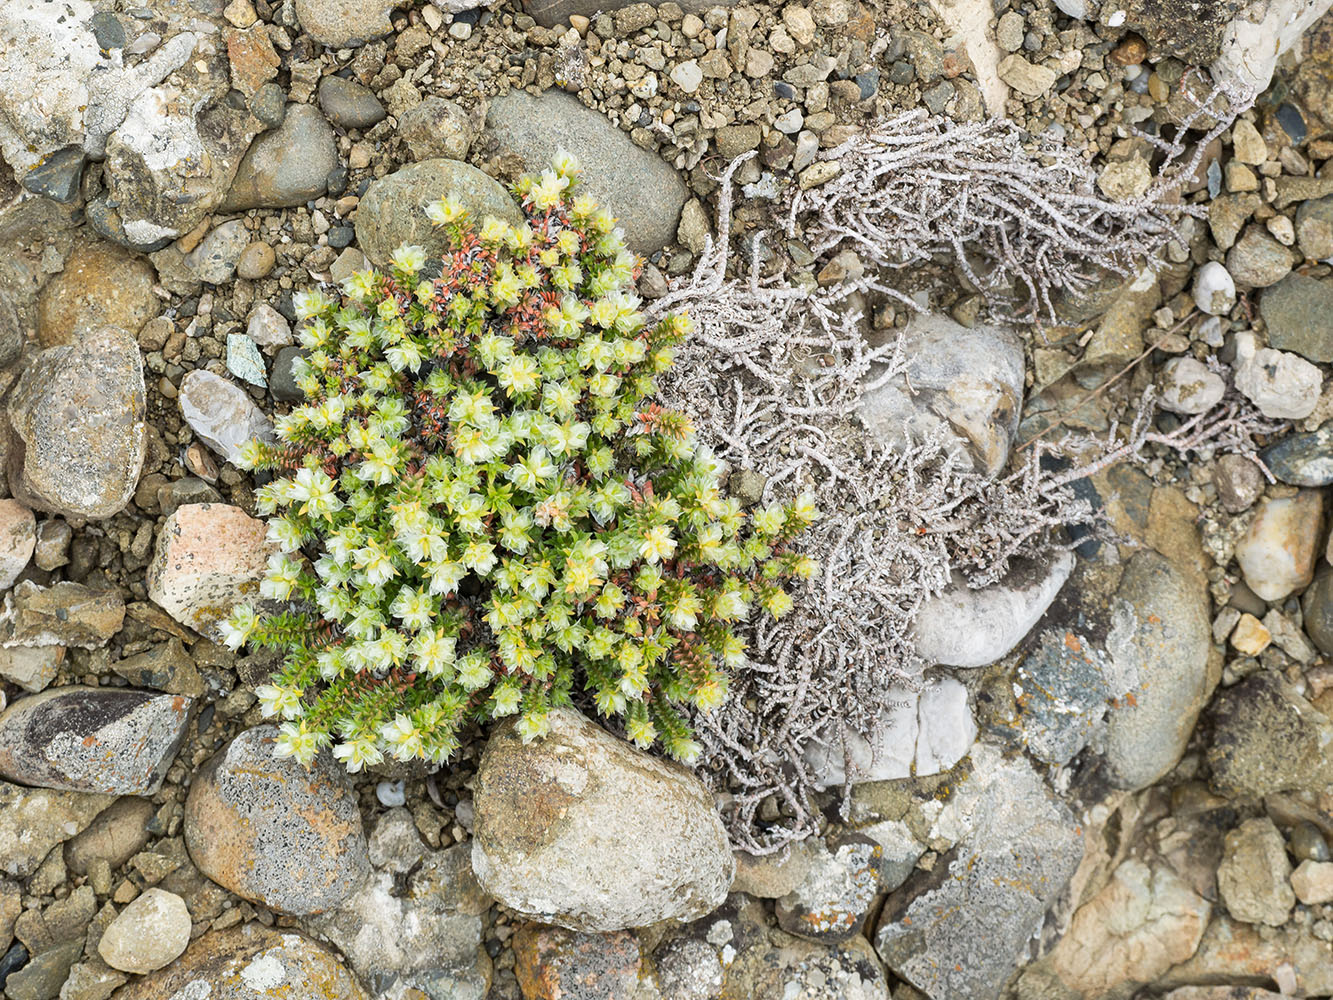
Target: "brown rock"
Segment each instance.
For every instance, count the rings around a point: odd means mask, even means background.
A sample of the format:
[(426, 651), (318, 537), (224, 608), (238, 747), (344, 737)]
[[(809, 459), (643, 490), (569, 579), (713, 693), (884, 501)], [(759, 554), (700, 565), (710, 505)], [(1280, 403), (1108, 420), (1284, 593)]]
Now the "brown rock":
[(264, 84), (277, 76), (280, 60), (262, 24), (247, 30), (228, 28), (224, 33), (228, 51), (233, 86), (246, 96), (253, 95)]
[(97, 815), (88, 827), (64, 844), (64, 858), (67, 869), (76, 875), (86, 875), (94, 860), (104, 860), (114, 872), (144, 847), (150, 838), (148, 824), (155, 814), (155, 808), (150, 800), (133, 796), (124, 796)]
[(42, 587), (31, 581), (22, 581), (6, 596), (3, 611), (0, 615), (0, 644), (6, 647), (71, 646), (92, 649), (102, 646), (121, 629), (125, 613), (124, 601), (116, 591), (96, 591), (77, 583), (60, 582), (49, 587)]
[(635, 995), (642, 968), (642, 959), (637, 938), (627, 931), (604, 933), (583, 933), (532, 923), (524, 923), (514, 936), (515, 972), (525, 1000), (559, 1000), (570, 997), (601, 998), (627, 998)]
[(160, 311), (160, 302), (151, 289), (157, 278), (152, 265), (144, 258), (111, 243), (98, 242), (85, 245), (70, 256), (63, 271), (50, 280), (43, 289), (38, 304), (38, 337), (42, 347), (49, 347), (75, 342), (83, 332), (106, 325), (117, 326), (135, 333)]

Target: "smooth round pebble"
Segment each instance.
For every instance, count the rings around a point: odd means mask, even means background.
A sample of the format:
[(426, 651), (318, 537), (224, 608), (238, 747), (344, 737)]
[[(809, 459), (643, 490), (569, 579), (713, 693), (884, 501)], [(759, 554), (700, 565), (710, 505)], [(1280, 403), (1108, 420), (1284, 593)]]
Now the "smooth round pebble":
[(275, 250), (268, 244), (258, 240), (247, 245), (242, 252), (237, 264), (236, 273), (238, 277), (249, 280), (254, 280), (264, 278), (273, 270), (276, 261)]
[(1236, 289), (1234, 281), (1224, 265), (1216, 261), (1209, 261), (1196, 272), (1193, 290), (1194, 301), (1201, 311), (1210, 315), (1219, 316), (1228, 314), (1236, 301)]
[(107, 964), (119, 971), (140, 974), (152, 972), (165, 966), (181, 955), (189, 944), (192, 921), (184, 900), (176, 894), (157, 888), (149, 888), (129, 904), (106, 929), (98, 943), (98, 952)]

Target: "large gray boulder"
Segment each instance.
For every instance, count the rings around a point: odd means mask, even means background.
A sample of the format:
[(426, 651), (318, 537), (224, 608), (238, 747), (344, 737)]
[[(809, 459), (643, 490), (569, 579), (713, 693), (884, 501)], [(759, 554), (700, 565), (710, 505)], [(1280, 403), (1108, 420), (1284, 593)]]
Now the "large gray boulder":
[(518, 89), (494, 101), (487, 113), (486, 128), (501, 155), (515, 155), (529, 173), (548, 168), (554, 154), (562, 148), (578, 158), (584, 170), (579, 189), (593, 197), (619, 220), (630, 248), (639, 254), (652, 254), (674, 239), (687, 192), (684, 183), (676, 171), (653, 152), (637, 147), (627, 134), (598, 112), (586, 107), (573, 95), (551, 90), (538, 98)]
[(339, 164), (334, 130), (316, 107), (300, 104), (290, 106), (280, 126), (256, 140), (242, 159), (221, 208), (224, 213), (254, 208), (272, 208), (296, 206), (318, 197), (326, 192), (329, 175)]
[(706, 915), (725, 899), (736, 869), (726, 833), (707, 789), (688, 769), (643, 753), (572, 710), (552, 710), (549, 735), (526, 745), (510, 724), (500, 727), (489, 740), (476, 779), (472, 865), (482, 888), (512, 910), (573, 930), (607, 931), (646, 926), (668, 920), (687, 921)]

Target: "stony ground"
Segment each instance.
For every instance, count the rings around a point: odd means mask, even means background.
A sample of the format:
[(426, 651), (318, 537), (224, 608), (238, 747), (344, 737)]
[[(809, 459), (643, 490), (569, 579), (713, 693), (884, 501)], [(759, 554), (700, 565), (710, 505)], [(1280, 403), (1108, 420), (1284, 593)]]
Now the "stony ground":
[[(1080, 998), (1166, 995), (1177, 1000), (1333, 995), (1333, 587), (1323, 491), (1333, 480), (1333, 276), (1333, 18), (1321, 19), (1275, 65), (1236, 69), (1235, 12), (1162, 4), (1029, 0), (934, 5), (846, 0), (694, 7), (637, 3), (609, 11), (573, 0), (467, 9), (457, 0), (389, 6), (388, 0), (8, 0), (0, 13), (0, 383), (6, 395), (0, 516), (0, 940), (0, 996), (17, 1000), (309, 996), (416, 998)], [(735, 239), (777, 228), (770, 261), (794, 282), (835, 287), (860, 261), (819, 257), (773, 218), (774, 204), (837, 173), (821, 156), (888, 115), (920, 108), (962, 123), (998, 113), (1084, 157), (1107, 198), (1141, 197), (1161, 159), (1150, 139), (1170, 134), (1200, 91), (1201, 68), (1262, 91), (1253, 108), (1207, 143), (1177, 198), (1190, 207), (1155, 272), (1109, 278), (1041, 328), (1007, 328), (945, 262), (900, 279), (936, 317), (930, 329), (887, 302), (866, 303), (878, 335), (895, 328), (922, 353), (916, 406), (996, 468), (1039, 435), (1106, 431), (1157, 384), (1164, 432), (1221, 402), (1266, 419), (1259, 461), (1221, 447), (1111, 467), (1084, 484), (1114, 530), (980, 592), (945, 593), (920, 618), (922, 653), (940, 666), (897, 698), (845, 812), (829, 791), (824, 834), (768, 858), (732, 853), (712, 802), (691, 774), (646, 758), (574, 713), (561, 714), (548, 741), (526, 748), (506, 730), (477, 735), (448, 768), (347, 776), (326, 760), (309, 773), (277, 759), (253, 692), (273, 663), (220, 646), (213, 624), (262, 575), (267, 549), (250, 479), (228, 460), (296, 399), (293, 292), (383, 262), (400, 242), (430, 242), (420, 203), (452, 190), (476, 209), (506, 210), (505, 182), (570, 148), (646, 263), (639, 291), (655, 299), (692, 270), (715, 220), (718, 171), (741, 153)]]

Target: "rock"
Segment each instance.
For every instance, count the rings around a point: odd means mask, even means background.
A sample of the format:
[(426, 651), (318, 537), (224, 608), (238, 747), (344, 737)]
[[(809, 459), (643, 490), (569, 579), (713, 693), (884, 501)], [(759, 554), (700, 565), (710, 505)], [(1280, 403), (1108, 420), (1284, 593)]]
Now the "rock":
[(946, 448), (959, 450), (977, 470), (993, 476), (1003, 469), (1017, 425), (1024, 387), (1024, 365), (1021, 341), (1009, 330), (986, 326), (967, 328), (937, 314), (914, 314), (902, 334), (902, 349), (908, 365), (904, 374), (865, 394), (859, 416), (871, 432), (898, 449), (914, 443), (944, 441)]
[(397, 135), (406, 146), (413, 160), (417, 161), (440, 158), (461, 160), (465, 158), (476, 136), (476, 129), (467, 111), (454, 102), (439, 97), (432, 96), (424, 98), (421, 103), (403, 113), (398, 120)]
[(1237, 368), (1234, 379), (1236, 388), (1256, 405), (1264, 416), (1276, 419), (1301, 419), (1312, 413), (1319, 399), (1323, 375), (1316, 366), (1293, 354), (1264, 347)]
[[(1221, 8), (1202, 21), (1222, 24), (1216, 43), (1199, 62), (1212, 58), (1210, 68), (1213, 79), (1238, 91), (1262, 92), (1267, 89), (1279, 57), (1299, 42), (1300, 38), (1329, 8), (1328, 0), (1272, 0), (1250, 0), (1243, 4)], [(1183, 4), (1178, 12), (1163, 6), (1158, 13), (1171, 34), (1178, 32), (1191, 16), (1197, 17), (1197, 9)]]
[(1322, 539), (1323, 515), (1323, 497), (1318, 491), (1304, 491), (1291, 498), (1268, 498), (1261, 501), (1247, 531), (1235, 546), (1235, 557), (1246, 583), (1263, 601), (1280, 601), (1309, 584)]
[(1220, 896), (1232, 917), (1246, 922), (1279, 926), (1285, 923), (1295, 902), (1295, 894), (1289, 882), (1291, 874), (1283, 839), (1273, 822), (1265, 816), (1245, 821), (1226, 835), (1224, 858), (1217, 872), (1217, 882)]
[(1233, 156), (1241, 163), (1257, 166), (1265, 162), (1268, 156), (1266, 143), (1254, 125), (1246, 120), (1237, 120), (1232, 129)]
[(186, 373), (179, 386), (179, 402), (182, 416), (195, 434), (210, 448), (226, 461), (235, 462), (243, 446), (253, 438), (272, 443), (276, 441), (271, 421), (243, 389), (226, 379), (203, 369), (195, 369)]
[(1296, 898), (1305, 905), (1319, 905), (1333, 902), (1333, 863), (1327, 861), (1303, 860), (1290, 875), (1291, 885)]
[(1324, 197), (1303, 202), (1298, 209), (1295, 218), (1295, 230), (1300, 251), (1309, 259), (1323, 260), (1333, 256), (1333, 196)]
[(110, 968), (100, 958), (81, 961), (71, 967), (69, 975), (61, 989), (61, 1000), (107, 1000), (121, 986), (128, 981), (128, 976)]
[(369, 1000), (365, 992), (333, 952), (291, 930), (270, 930), (255, 922), (243, 926), (203, 933), (176, 962), (119, 990), (116, 1000), (184, 1000), (202, 995), (195, 982), (208, 987), (208, 1000), (273, 1000), (278, 997), (318, 997), (322, 1000)]
[(743, 851), (735, 851), (736, 873), (731, 889), (731, 893), (741, 893), (758, 898), (775, 899), (795, 891), (804, 880), (811, 867), (815, 851), (823, 845), (813, 837), (791, 844), (786, 852), (764, 855), (753, 855)]
[(153, 558), (146, 572), (146, 584), (149, 597), (182, 624), (216, 640), (220, 635), (216, 626), (238, 604), (254, 600), (266, 571), (269, 556), (278, 552), (276, 545), (266, 541), (267, 527), (263, 521), (250, 517), (238, 507), (221, 504), (185, 504), (174, 510), (159, 532)]
[(53, 848), (82, 831), (113, 801), (113, 796), (26, 788), (0, 781), (0, 872), (23, 880), (32, 875)]
[(31, 693), (35, 693), (45, 689), (55, 678), (67, 652), (63, 646), (0, 648), (0, 677)]
[(82, 245), (66, 260), (64, 269), (44, 285), (38, 300), (38, 338), (44, 348), (74, 343), (89, 332), (105, 326), (119, 327), (134, 334), (161, 311), (161, 302), (152, 291), (156, 276), (152, 265), (145, 259), (113, 244), (99, 241)]
[(934, 829), (968, 831), (961, 841), (936, 861), (932, 871), (917, 870), (885, 903), (874, 938), (876, 952), (895, 974), (932, 997), (995, 997), (1011, 974), (1029, 938), (1040, 928), (1048, 907), (1060, 894), (1082, 859), (1082, 839), (1073, 817), (1022, 756), (1007, 761), (998, 749), (982, 742), (973, 749), (974, 768), (941, 810)]
[(186, 266), (202, 281), (213, 284), (221, 284), (230, 280), (235, 273), (241, 254), (250, 242), (249, 234), (242, 220), (236, 219), (214, 227), (185, 259)]
[(1252, 224), (1246, 228), (1240, 237), (1226, 254), (1226, 269), (1238, 285), (1256, 288), (1266, 288), (1277, 283), (1290, 273), (1293, 265), (1292, 253), (1261, 226)]
[(177, 895), (155, 887), (147, 889), (127, 906), (104, 931), (97, 946), (98, 952), (111, 968), (125, 972), (142, 974), (156, 971), (179, 957), (190, 943), (191, 918), (184, 901)]
[(1333, 575), (1325, 574), (1315, 579), (1302, 596), (1301, 604), (1304, 618), (1304, 627), (1307, 634), (1319, 650), (1327, 655), (1333, 652)]
[(1313, 278), (1294, 272), (1265, 290), (1260, 298), (1259, 311), (1267, 328), (1269, 345), (1276, 349), (1293, 352), (1311, 361), (1325, 363), (1333, 361), (1333, 281)]
[(193, 699), (122, 688), (93, 688), (67, 685), (18, 700), (0, 716), (0, 777), (23, 784), (60, 790), (123, 795), (154, 795), (161, 787), (167, 771), (184, 739)]
[(281, 125), (259, 137), (251, 146), (240, 164), (221, 208), (222, 212), (234, 212), (252, 208), (279, 208), (300, 205), (325, 193), (329, 175), (339, 164), (335, 135), (329, 123), (312, 105), (290, 105)]
[[(1001, 581), (985, 588), (971, 589), (960, 576), (942, 593), (923, 602), (914, 626), (917, 651), (927, 663), (961, 667), (978, 667), (997, 662), (1017, 646), (1047, 610), (1071, 573), (1075, 561), (1072, 553), (1061, 549), (1044, 561), (1020, 563)], [(958, 628), (963, 621), (968, 628)]]
[(1234, 281), (1224, 265), (1215, 261), (1209, 261), (1195, 272), (1193, 291), (1194, 302), (1201, 311), (1210, 315), (1223, 316), (1228, 315), (1236, 300), (1236, 289)]
[(1152, 172), (1147, 162), (1141, 157), (1136, 155), (1124, 160), (1113, 161), (1103, 167), (1097, 178), (1097, 186), (1107, 198), (1120, 202), (1132, 201), (1140, 198), (1146, 194), (1152, 182)]
[(83, 952), (83, 941), (73, 940), (59, 943), (32, 956), (22, 969), (10, 973), (4, 982), (9, 1000), (55, 1000), (69, 974), (69, 970)]
[(1040, 64), (1033, 64), (1019, 54), (1010, 54), (999, 61), (998, 69), (999, 79), (1026, 98), (1037, 98), (1045, 94), (1055, 83), (1057, 75), (1054, 71)]
[(270, 390), (276, 400), (294, 402), (304, 400), (304, 394), (297, 385), (295, 369), (297, 361), (305, 356), (305, 349), (293, 346), (280, 349), (275, 357), (269, 378)]
[(9, 589), (29, 562), (36, 544), (36, 520), (31, 510), (14, 500), (0, 500), (0, 589)]
[(1286, 435), (1261, 451), (1260, 458), (1278, 480), (1293, 485), (1305, 487), (1321, 487), (1333, 482), (1333, 424), (1325, 424), (1318, 431)]
[(51, 199), (62, 204), (70, 204), (78, 197), (86, 156), (79, 146), (69, 146), (51, 154), (24, 176), (22, 182), (24, 188), (31, 192)]
[(846, 837), (825, 847), (821, 842), (812, 853), (806, 875), (799, 885), (776, 901), (776, 914), (779, 926), (789, 933), (812, 940), (836, 943), (862, 933), (867, 916), (876, 897), (884, 888), (883, 850), (872, 838), (858, 834)]
[(157, 492), (157, 500), (161, 514), (165, 517), (169, 517), (181, 506), (188, 504), (220, 503), (222, 499), (220, 494), (209, 484), (195, 477), (185, 477), (179, 480), (175, 480), (159, 488)]
[(87, 333), (78, 343), (43, 350), (26, 369), (7, 401), (7, 413), (14, 435), (8, 458), (9, 482), (15, 497), (31, 507), (70, 516), (104, 519), (126, 507), (138, 481), (146, 450), (146, 397), (141, 356), (135, 338), (123, 329), (108, 326)]
[(267, 349), (280, 347), (292, 344), (293, 340), (292, 330), (286, 318), (268, 303), (259, 303), (251, 312), (247, 321), (246, 336), (257, 346)]
[(1333, 763), (1327, 760), (1321, 748), (1333, 739), (1333, 723), (1304, 699), (1282, 685), (1275, 676), (1259, 673), (1223, 691), (1211, 708), (1213, 735), (1206, 757), (1212, 772), (1211, 785), (1222, 794), (1257, 798), (1278, 791), (1307, 788), (1319, 788), (1333, 779)]
[(670, 79), (686, 94), (693, 94), (697, 91), (703, 80), (703, 72), (697, 60), (692, 59), (676, 64), (669, 73)]
[(1179, 762), (1196, 721), (1212, 690), (1208, 667), (1212, 646), (1209, 596), (1202, 583), (1188, 577), (1157, 552), (1149, 550), (1133, 555), (1124, 573), (1111, 608), (1111, 628), (1105, 642), (1116, 674), (1130, 691), (1109, 709), (1105, 757), (1114, 783), (1121, 788), (1139, 789), (1154, 783)]
[(1109, 655), (1088, 637), (1065, 629), (1051, 628), (1042, 633), (1037, 648), (1022, 661), (1013, 679), (1014, 698), (1020, 712), (1022, 738), (1029, 752), (1039, 760), (1059, 766), (1067, 764), (1083, 749), (1105, 732), (1104, 720), (1109, 702), (1125, 692)]
[[(480, 889), (471, 869), (469, 844), (461, 844), (426, 855), (409, 813), (406, 824), (398, 828), (416, 839), (406, 859), (391, 858), (389, 870), (373, 873), (359, 889), (332, 911), (307, 919), (307, 925), (339, 948), (362, 979), (368, 983), (420, 989), (431, 996), (485, 996), (490, 984), (490, 963), (482, 948), (482, 915), (492, 902)], [(412, 854), (422, 865), (405, 878), (396, 877), (395, 868), (413, 868)], [(408, 813), (401, 807), (385, 815)]]
[(473, 867), (483, 888), (509, 908), (573, 930), (602, 931), (645, 926), (665, 920), (689, 920), (708, 913), (724, 899), (734, 875), (734, 864), (723, 825), (704, 786), (686, 768), (646, 755), (569, 709), (552, 710), (550, 734), (542, 740), (525, 745), (509, 724), (496, 730), (489, 741), (476, 777)]
[(1151, 868), (1136, 858), (1120, 863), (1107, 885), (1075, 912), (1068, 930), (1052, 952), (1051, 963), (1060, 983), (1080, 996), (1097, 997), (1131, 991), (1136, 985), (1152, 983), (1169, 968), (1193, 955), (1207, 927), (1211, 905), (1167, 866)]
[(952, 677), (940, 677), (926, 684), (919, 693), (907, 688), (890, 688), (885, 698), (872, 746), (854, 732), (847, 735), (853, 771), (849, 777), (846, 773), (844, 748), (832, 740), (828, 745), (811, 743), (806, 752), (805, 761), (822, 787), (840, 785), (850, 779), (853, 783), (890, 780), (935, 774), (951, 768), (969, 752), (978, 730), (968, 706), (967, 689)]
[(663, 1000), (708, 1000), (719, 995), (723, 984), (724, 970), (718, 955), (708, 943), (694, 938), (677, 938), (660, 947), (653, 956)]
[(1242, 614), (1230, 636), (1231, 643), (1236, 650), (1246, 656), (1257, 656), (1271, 643), (1272, 635), (1260, 620), (1249, 614)]
[(242, 252), (238, 260), (236, 271), (237, 277), (249, 280), (261, 279), (271, 274), (276, 262), (276, 256), (273, 248), (266, 242), (259, 241), (249, 243)]
[(1225, 383), (1220, 375), (1212, 371), (1202, 362), (1192, 357), (1173, 357), (1162, 367), (1160, 377), (1161, 391), (1160, 402), (1164, 408), (1173, 412), (1190, 415), (1204, 413), (1221, 401), (1226, 389)]
[(278, 74), (281, 61), (264, 27), (260, 26), (247, 30), (225, 29), (223, 33), (227, 48), (231, 80), (234, 88), (246, 97), (252, 97)]
[(365, 837), (355, 795), (347, 775), (327, 750), (321, 751), (309, 771), (293, 759), (273, 756), (278, 728), (265, 725), (243, 732), (197, 771), (185, 805), (184, 835), (191, 859), (204, 875), (240, 896), (282, 912), (303, 915), (323, 912), (339, 905), (359, 887), (370, 872)]
[(196, 698), (202, 697), (205, 692), (204, 681), (180, 640), (173, 637), (167, 642), (158, 644), (141, 653), (111, 663), (111, 669), (133, 685)]
[(389, 33), (392, 29), (388, 14), (398, 3), (394, 0), (295, 0), (295, 12), (302, 29), (317, 42), (335, 49), (356, 46)]
[(334, 125), (349, 129), (367, 129), (383, 120), (388, 115), (382, 104), (369, 89), (354, 81), (331, 75), (321, 78), (318, 90), (318, 98), (320, 106), (326, 116)]
[(1291, 984), (1292, 992), (1286, 995), (1324, 996), (1333, 991), (1333, 967), (1329, 964), (1333, 953), (1328, 943), (1313, 937), (1307, 924), (1291, 924), (1279, 929), (1247, 925), (1216, 913), (1193, 956), (1167, 972), (1158, 982), (1163, 989), (1195, 983), (1272, 982), (1278, 975)]
[(575, 96), (552, 90), (537, 98), (515, 89), (490, 104), (485, 127), (498, 146), (499, 155), (515, 155), (527, 172), (547, 169), (554, 154), (562, 148), (578, 157), (583, 169), (579, 188), (616, 216), (631, 250), (647, 257), (673, 240), (687, 193), (681, 176), (651, 150), (642, 149), (600, 113), (588, 108)]
[(386, 266), (395, 250), (403, 244), (423, 246), (428, 257), (438, 257), (447, 247), (447, 236), (425, 216), (425, 205), (447, 196), (457, 199), (468, 212), (470, 222), (478, 229), (487, 216), (495, 216), (512, 225), (521, 224), (522, 217), (518, 207), (500, 184), (476, 168), (456, 160), (432, 159), (405, 166), (372, 183), (361, 200), (356, 216), (356, 235), (361, 250), (372, 263), (380, 267)]
[(125, 864), (147, 844), (151, 836), (148, 827), (155, 814), (155, 809), (150, 800), (131, 796), (125, 796), (115, 800), (111, 805), (98, 814), (86, 828), (65, 843), (63, 855), (67, 869), (75, 875), (86, 875), (94, 862), (103, 861), (113, 871)]
[[(390, 809), (380, 817), (368, 840), (368, 855), (372, 866), (395, 875), (405, 874), (416, 868), (426, 858), (426, 847), (422, 841), (410, 811), (401, 806)], [(465, 865), (470, 872), (470, 858)]]
[(599, 934), (574, 932), (562, 928), (526, 923), (519, 927), (513, 939), (515, 970), (525, 1000), (558, 1000), (562, 998), (629, 997), (637, 994), (641, 977), (645, 971), (638, 940), (633, 934), (623, 931)]
[(1258, 196), (1252, 193), (1236, 193), (1214, 198), (1209, 203), (1209, 226), (1215, 242), (1220, 249), (1227, 250), (1233, 246), (1241, 230), (1262, 202)]
[(240, 334), (228, 334), (227, 341), (226, 363), (229, 371), (243, 381), (263, 388), (267, 386), (267, 378), (263, 358), (256, 343), (249, 336)]
[(6, 596), (0, 616), (0, 645), (11, 647), (73, 646), (92, 649), (105, 645), (121, 628), (125, 613), (124, 602), (117, 591), (96, 591), (77, 583), (60, 582), (46, 588), (31, 581), (22, 581)]

